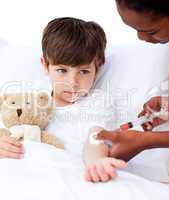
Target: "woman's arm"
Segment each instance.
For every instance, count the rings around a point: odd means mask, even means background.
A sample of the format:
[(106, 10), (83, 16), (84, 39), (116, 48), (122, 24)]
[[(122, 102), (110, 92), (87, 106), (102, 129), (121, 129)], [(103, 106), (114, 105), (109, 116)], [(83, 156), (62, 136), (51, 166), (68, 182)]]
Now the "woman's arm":
[(156, 97), (151, 98), (149, 101), (144, 104), (143, 109), (139, 115), (139, 117), (146, 115), (150, 115), (154, 112), (160, 112), (161, 110), (166, 111), (159, 117), (157, 117), (153, 119), (153, 121), (143, 124), (143, 129), (147, 132), (135, 131), (136, 130), (128, 131), (119, 131), (121, 132), (113, 131), (108, 131), (104, 130), (98, 134), (98, 139), (102, 139), (111, 140), (113, 143), (110, 156), (128, 161), (141, 152), (148, 149), (157, 148), (169, 148), (169, 131), (163, 132), (156, 132), (152, 131), (154, 127), (160, 125), (169, 121), (169, 115), (167, 115), (167, 112), (169, 112), (169, 97), (156, 96)]
[(122, 159), (126, 161), (128, 161), (141, 152), (148, 149), (157, 148), (169, 148), (169, 132), (154, 132), (150, 131), (144, 132), (134, 130), (130, 131), (123, 131), (117, 132), (102, 130), (98, 135), (98, 139), (111, 140), (113, 143), (113, 145), (110, 152), (110, 156), (114, 157), (115, 158)]
[(169, 131), (159, 132), (155, 132), (151, 131), (153, 132), (149, 131), (151, 132), (145, 132), (145, 137), (144, 141), (145, 145), (144, 145), (146, 149), (159, 148), (169, 148)]

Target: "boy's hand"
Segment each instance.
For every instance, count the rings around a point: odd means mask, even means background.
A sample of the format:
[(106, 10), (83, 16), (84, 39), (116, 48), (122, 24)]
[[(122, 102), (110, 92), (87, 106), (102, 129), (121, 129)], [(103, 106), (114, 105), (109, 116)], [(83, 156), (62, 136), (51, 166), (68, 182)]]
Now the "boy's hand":
[(109, 180), (114, 179), (116, 176), (116, 168), (124, 168), (126, 167), (126, 163), (124, 161), (112, 158), (106, 157), (99, 159), (93, 163), (88, 165), (86, 168), (85, 174), (85, 178), (87, 181), (96, 182), (105, 182)]
[(0, 139), (0, 158), (10, 158), (19, 159), (23, 158), (23, 147), (21, 143), (17, 140), (16, 139), (9, 136), (2, 136)]

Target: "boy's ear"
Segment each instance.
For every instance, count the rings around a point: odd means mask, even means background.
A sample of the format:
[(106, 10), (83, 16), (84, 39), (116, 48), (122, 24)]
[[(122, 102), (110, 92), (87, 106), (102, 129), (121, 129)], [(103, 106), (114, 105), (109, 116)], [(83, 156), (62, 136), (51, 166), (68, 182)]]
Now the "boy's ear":
[(45, 74), (48, 75), (48, 67), (43, 56), (41, 56), (40, 59), (42, 65), (44, 70)]

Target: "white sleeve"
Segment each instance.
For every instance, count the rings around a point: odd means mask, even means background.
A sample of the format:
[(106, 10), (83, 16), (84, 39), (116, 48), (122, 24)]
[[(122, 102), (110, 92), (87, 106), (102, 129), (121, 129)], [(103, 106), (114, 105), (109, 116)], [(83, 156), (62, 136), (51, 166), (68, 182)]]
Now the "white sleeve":
[(169, 76), (168, 78), (164, 80), (157, 85), (152, 88), (149, 89), (146, 96), (147, 96), (147, 99), (149, 99), (156, 96), (162, 96), (166, 97), (169, 96)]

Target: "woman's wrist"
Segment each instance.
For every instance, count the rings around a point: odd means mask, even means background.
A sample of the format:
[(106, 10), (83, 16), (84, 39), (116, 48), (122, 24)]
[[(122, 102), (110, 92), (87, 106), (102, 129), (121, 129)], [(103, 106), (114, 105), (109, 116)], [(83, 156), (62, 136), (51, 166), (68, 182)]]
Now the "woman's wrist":
[(153, 132), (149, 131), (151, 132), (144, 132), (143, 135), (143, 141), (142, 143), (144, 150), (148, 149), (157, 148), (168, 148), (169, 146), (169, 132)]

